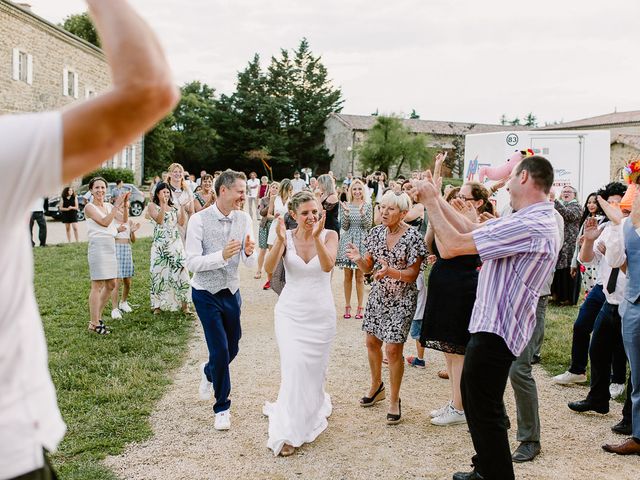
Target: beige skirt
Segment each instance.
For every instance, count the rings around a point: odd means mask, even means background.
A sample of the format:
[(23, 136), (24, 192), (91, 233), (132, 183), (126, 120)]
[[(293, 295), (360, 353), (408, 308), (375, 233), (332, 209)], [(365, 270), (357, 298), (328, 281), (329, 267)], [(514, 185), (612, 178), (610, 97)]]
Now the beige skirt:
[(117, 278), (118, 267), (117, 262), (115, 242), (115, 238), (95, 238), (89, 240), (88, 255), (88, 260), (91, 280), (107, 280)]

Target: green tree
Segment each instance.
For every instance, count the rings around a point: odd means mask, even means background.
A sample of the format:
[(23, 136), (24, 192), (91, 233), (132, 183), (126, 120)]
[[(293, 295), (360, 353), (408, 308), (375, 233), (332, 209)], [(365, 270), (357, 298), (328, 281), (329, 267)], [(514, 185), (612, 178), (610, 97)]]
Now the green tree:
[(417, 113), (415, 109), (412, 109), (412, 111), (409, 117), (409, 119), (420, 119), (420, 115)]
[(145, 135), (144, 150), (144, 168), (143, 177), (149, 177), (159, 175), (173, 162), (173, 158), (175, 135), (173, 128), (175, 124), (175, 117), (171, 113), (160, 122), (149, 132)]
[(537, 117), (531, 112), (530, 111), (525, 118), (525, 126), (534, 127), (538, 126), (537, 125)]
[(63, 23), (58, 25), (71, 33), (100, 48), (101, 46), (100, 40), (97, 32), (88, 12), (85, 12), (80, 14), (74, 14), (70, 15), (64, 19)]
[(378, 116), (377, 121), (370, 131), (366, 139), (358, 150), (359, 161), (364, 170), (378, 170), (386, 172), (389, 177), (392, 167), (396, 169), (395, 176), (398, 176), (403, 167), (411, 169), (424, 168), (430, 160), (433, 152), (427, 146), (427, 138), (422, 135), (414, 135), (404, 126), (399, 118), (387, 116)]
[(308, 167), (325, 171), (329, 169), (329, 165), (332, 157), (324, 145), (324, 123), (330, 113), (341, 111), (343, 103), (341, 89), (333, 87), (326, 68), (321, 61), (321, 57), (315, 55), (311, 52), (308, 41), (303, 37), (297, 49), (293, 51), (293, 68), (290, 89), (291, 94), (290, 109), (292, 123), (287, 128), (287, 147), (288, 153), (296, 168)]
[(509, 124), (509, 120), (507, 119), (506, 114), (502, 114), (499, 121), (500, 125), (507, 125)]
[(183, 165), (185, 169), (194, 172), (209, 168), (217, 153), (218, 136), (213, 126), (213, 118), (216, 108), (213, 88), (204, 83), (194, 81), (184, 85), (181, 89), (181, 99), (173, 114), (175, 121), (172, 127), (174, 144), (173, 160)]

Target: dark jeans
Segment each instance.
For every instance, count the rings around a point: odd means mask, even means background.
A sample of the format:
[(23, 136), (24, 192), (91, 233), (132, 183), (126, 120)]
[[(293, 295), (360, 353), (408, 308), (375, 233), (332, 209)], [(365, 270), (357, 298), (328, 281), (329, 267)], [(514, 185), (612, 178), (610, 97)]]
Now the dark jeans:
[(43, 212), (32, 212), (30, 220), (30, 233), (32, 246), (36, 246), (33, 240), (33, 228), (34, 222), (37, 222), (39, 231), (39, 240), (40, 246), (46, 246), (47, 229), (46, 220)]
[(238, 354), (241, 335), (240, 314), (240, 296), (239, 289), (234, 295), (227, 289), (221, 290), (214, 295), (205, 290), (192, 289), (192, 298), (198, 315), (202, 324), (209, 353), (208, 363), (204, 366), (204, 371), (207, 378), (213, 385), (216, 401), (213, 408), (214, 412), (218, 413), (229, 409), (231, 404), (229, 398), (231, 387), (229, 365)]
[(501, 337), (491, 333), (480, 332), (472, 334), (466, 349), (461, 384), (461, 390), (464, 409), (476, 454), (473, 459), (473, 463), (478, 473), (488, 480), (510, 480), (515, 478), (507, 432), (507, 428), (503, 398), (510, 367), (515, 358)]
[[(597, 404), (608, 404), (610, 398), (609, 387), (611, 380), (611, 367), (615, 351), (618, 356), (623, 355), (626, 361), (622, 336), (621, 318), (618, 312), (618, 306), (605, 302), (596, 319), (590, 345), (589, 354), (591, 362), (591, 387), (587, 399)], [(615, 383), (624, 383), (624, 376), (621, 382)]]
[[(590, 340), (596, 319), (606, 299), (604, 294), (602, 285), (596, 284), (590, 291), (587, 297), (580, 308), (578, 316), (574, 324), (573, 330), (572, 353), (571, 364), (569, 371), (575, 374), (585, 374), (587, 365)], [(625, 352), (616, 350), (614, 352), (611, 383), (617, 383), (621, 384), (625, 383), (626, 373), (626, 355), (621, 355)]]
[(47, 453), (45, 451), (44, 455), (44, 459), (45, 463), (43, 467), (37, 470), (13, 478), (12, 480), (56, 480), (58, 478), (49, 461)]

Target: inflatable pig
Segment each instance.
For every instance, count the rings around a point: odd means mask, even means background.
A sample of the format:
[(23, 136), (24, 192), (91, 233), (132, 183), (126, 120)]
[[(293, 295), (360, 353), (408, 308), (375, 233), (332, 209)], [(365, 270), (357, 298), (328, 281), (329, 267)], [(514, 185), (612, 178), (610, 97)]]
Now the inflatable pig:
[(494, 181), (500, 180), (509, 176), (513, 170), (525, 157), (532, 156), (533, 152), (531, 150), (523, 151), (517, 150), (511, 157), (507, 159), (507, 162), (499, 166), (493, 167), (481, 167), (479, 170), (479, 182), (482, 183), (487, 179)]

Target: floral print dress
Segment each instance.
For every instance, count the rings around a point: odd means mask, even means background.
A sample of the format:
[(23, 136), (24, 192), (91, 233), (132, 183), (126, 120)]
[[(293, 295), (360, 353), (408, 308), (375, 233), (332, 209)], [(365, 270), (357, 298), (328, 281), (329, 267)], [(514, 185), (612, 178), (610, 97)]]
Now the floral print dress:
[[(387, 343), (402, 343), (406, 341), (416, 308), (418, 292), (416, 282), (408, 283), (387, 277), (373, 282), (366, 306), (362, 330)], [(416, 229), (408, 228), (391, 250), (387, 246), (387, 228), (382, 225), (372, 228), (365, 241), (365, 250), (374, 258), (374, 270), (378, 270), (381, 266), (380, 260), (385, 260), (392, 269), (405, 269), (414, 264), (418, 259), (426, 257), (426, 246), (424, 240)]]
[(186, 267), (186, 255), (177, 222), (178, 210), (174, 208), (165, 213), (163, 224), (158, 224), (152, 219), (155, 225), (151, 250), (150, 266), (151, 280), (151, 287), (150, 296), (152, 309), (159, 309), (165, 311), (178, 311), (184, 303), (188, 302), (188, 296), (190, 285), (190, 279)]
[(373, 214), (371, 203), (365, 203), (362, 207), (352, 204), (348, 204), (348, 209), (341, 209), (341, 219), (340, 223), (342, 230), (340, 237), (336, 265), (341, 268), (357, 269), (357, 265), (346, 257), (346, 246), (351, 243), (357, 246), (360, 254), (364, 256), (365, 250), (364, 243), (368, 233), (372, 226)]

